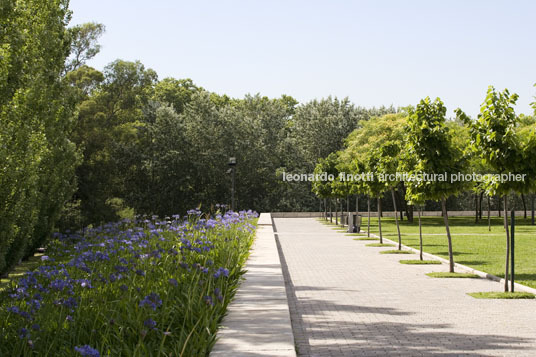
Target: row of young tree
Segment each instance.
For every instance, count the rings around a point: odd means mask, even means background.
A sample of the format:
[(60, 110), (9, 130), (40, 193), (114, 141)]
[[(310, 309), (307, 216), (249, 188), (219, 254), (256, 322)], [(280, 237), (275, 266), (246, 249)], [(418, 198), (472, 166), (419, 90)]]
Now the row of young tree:
[[(514, 109), (518, 96), (506, 90), (499, 92), (490, 87), (476, 119), (471, 118), (459, 109), (455, 109), (456, 119), (447, 121), (445, 106), (439, 98), (432, 101), (429, 97), (422, 100), (414, 107), (403, 108), (398, 113), (375, 117), (364, 123), (348, 136), (345, 142), (345, 148), (319, 160), (314, 171), (316, 175), (331, 174), (336, 180), (315, 180), (311, 190), (324, 201), (324, 210), (331, 206), (331, 199), (347, 197), (365, 195), (368, 201), (369, 235), (370, 231), (370, 199), (377, 199), (379, 237), (382, 244), (381, 213), (381, 197), (387, 195), (391, 196), (398, 236), (398, 249), (401, 249), (401, 236), (397, 208), (397, 197), (401, 196), (411, 209), (415, 208), (418, 212), (420, 236), (420, 259), (422, 260), (422, 240), (421, 215), (424, 205), (430, 201), (439, 201), (446, 229), (450, 266), (450, 272), (454, 272), (453, 246), (448, 221), (447, 198), (469, 191), (477, 196), (488, 195), (488, 209), (490, 196), (502, 197), (506, 243), (505, 291), (508, 291), (510, 244), (508, 224), (508, 196), (513, 193), (518, 195), (531, 194), (536, 191), (536, 168), (532, 161), (536, 156), (536, 103), (531, 104), (535, 111), (534, 116), (516, 115)], [(483, 179), (478, 181), (450, 180), (453, 175), (465, 174), (483, 174)], [(372, 173), (373, 179), (362, 176), (360, 180), (339, 180), (339, 173), (358, 175)], [(500, 180), (498, 174), (524, 176), (524, 180)], [(432, 179), (419, 180), (410, 178), (427, 177)], [(401, 174), (406, 174), (406, 181)]]

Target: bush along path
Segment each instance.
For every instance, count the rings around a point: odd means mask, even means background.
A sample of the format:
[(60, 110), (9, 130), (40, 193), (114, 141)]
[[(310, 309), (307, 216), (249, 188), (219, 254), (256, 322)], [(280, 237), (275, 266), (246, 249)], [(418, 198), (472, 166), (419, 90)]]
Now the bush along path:
[(166, 221), (152, 220), (123, 221), (71, 234), (58, 234), (37, 268), (15, 281), (0, 296), (0, 356), (50, 355), (59, 356), (153, 356), (162, 355), (185, 356), (207, 356), (214, 343), (217, 328), (244, 272), (243, 267), (254, 238), (256, 213), (250, 211), (237, 213), (230, 212), (212, 217), (202, 216), (200, 211), (192, 210), (186, 219), (176, 216)]

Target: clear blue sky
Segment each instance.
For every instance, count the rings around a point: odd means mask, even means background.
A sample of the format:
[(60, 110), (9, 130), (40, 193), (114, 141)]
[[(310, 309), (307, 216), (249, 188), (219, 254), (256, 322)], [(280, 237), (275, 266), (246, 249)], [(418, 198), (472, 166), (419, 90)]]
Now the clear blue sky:
[(449, 0), (359, 1), (263, 0), (193, 0), (187, 1), (165, 0), (71, 0), (71, 8), (74, 12), (71, 24), (95, 21), (106, 25), (107, 31), (101, 39), (102, 52), (88, 64), (100, 69), (115, 59), (140, 60), (144, 65), (157, 71), (160, 77), (190, 78), (208, 90), (236, 97), (257, 93), (273, 97), (288, 94), (302, 102), (331, 95), (341, 97), (347, 96), (357, 105), (367, 106), (416, 104), (423, 96), (441, 97), (449, 109), (449, 117), (457, 106), (472, 116), (477, 114), (488, 85), (518, 93), (520, 98), (516, 109), (517, 113), (531, 113), (529, 103), (534, 100), (536, 77), (536, 1)]

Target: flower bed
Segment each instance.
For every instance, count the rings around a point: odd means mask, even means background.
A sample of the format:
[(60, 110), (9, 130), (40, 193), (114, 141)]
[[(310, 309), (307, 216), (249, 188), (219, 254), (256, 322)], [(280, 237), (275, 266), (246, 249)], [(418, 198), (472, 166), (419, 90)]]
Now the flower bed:
[(49, 246), (41, 264), (33, 271), (26, 274), (0, 295), (0, 356), (46, 355), (63, 356), (149, 356), (153, 355), (192, 356), (206, 356), (215, 342), (216, 330), (237, 287), (254, 237), (253, 212), (229, 213), (206, 219), (197, 211), (190, 211), (188, 219), (183, 220), (176, 216), (168, 221), (149, 220), (109, 224), (73, 234), (59, 235)]

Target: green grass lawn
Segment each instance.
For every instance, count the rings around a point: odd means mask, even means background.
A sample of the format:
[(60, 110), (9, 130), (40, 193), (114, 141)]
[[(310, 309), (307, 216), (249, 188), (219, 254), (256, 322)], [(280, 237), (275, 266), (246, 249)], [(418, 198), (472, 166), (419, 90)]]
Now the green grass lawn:
[[(453, 241), (454, 262), (466, 265), (481, 271), (487, 272), (500, 277), (504, 277), (504, 271), (506, 244), (505, 232), (503, 226), (503, 218), (492, 217), (491, 233), (488, 231), (487, 218), (476, 224), (473, 217), (448, 217)], [(516, 222), (515, 263), (516, 282), (536, 288), (536, 226), (530, 225), (530, 219), (517, 218)], [(448, 249), (443, 217), (422, 217), (423, 231), (423, 251), (448, 259)], [(402, 237), (402, 243), (417, 249), (419, 248), (419, 235), (418, 220), (416, 216), (412, 225), (405, 219), (399, 223)], [(394, 218), (384, 217), (382, 221), (382, 232), (384, 237), (394, 241), (398, 240)], [(371, 218), (371, 233), (378, 234), (377, 219)], [(367, 224), (367, 217), (363, 216), (362, 229), (366, 230)]]

